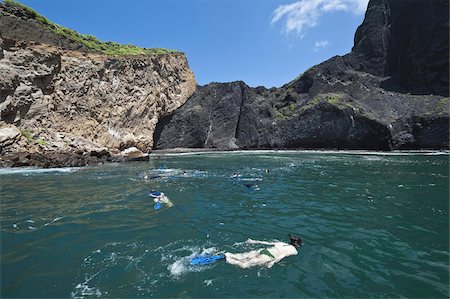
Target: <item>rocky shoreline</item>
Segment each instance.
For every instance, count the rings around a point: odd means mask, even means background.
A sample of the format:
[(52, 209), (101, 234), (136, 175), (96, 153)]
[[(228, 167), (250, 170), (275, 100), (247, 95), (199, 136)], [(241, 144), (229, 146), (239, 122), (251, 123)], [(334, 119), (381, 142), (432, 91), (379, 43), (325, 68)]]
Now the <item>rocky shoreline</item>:
[(81, 153), (65, 152), (41, 152), (31, 153), (27, 152), (17, 153), (6, 157), (0, 164), (0, 168), (28, 167), (49, 168), (82, 167), (99, 165), (111, 163), (138, 162), (147, 162), (153, 157), (168, 155), (200, 154), (217, 153), (223, 154), (261, 152), (288, 152), (333, 153), (358, 154), (371, 155), (371, 154), (382, 155), (423, 154), (429, 154), (433, 155), (440, 154), (450, 155), (450, 150), (400, 150), (388, 151), (366, 150), (331, 149), (325, 149), (321, 148), (315, 149), (272, 149), (250, 150), (225, 150), (210, 148), (172, 148), (174, 149), (155, 150), (148, 154), (141, 154), (134, 156), (126, 156), (118, 155), (112, 156), (108, 154), (102, 155), (89, 154), (85, 152)]
[(63, 152), (42, 150), (33, 152), (16, 152), (3, 155), (0, 164), (0, 168), (21, 167), (27, 167), (34, 166), (44, 168), (77, 167), (102, 164), (112, 162), (149, 161), (149, 154), (143, 153), (139, 150), (135, 148), (130, 148), (124, 152), (120, 152), (116, 154), (111, 154), (111, 152), (107, 150), (99, 151), (95, 150), (88, 152), (81, 150)]

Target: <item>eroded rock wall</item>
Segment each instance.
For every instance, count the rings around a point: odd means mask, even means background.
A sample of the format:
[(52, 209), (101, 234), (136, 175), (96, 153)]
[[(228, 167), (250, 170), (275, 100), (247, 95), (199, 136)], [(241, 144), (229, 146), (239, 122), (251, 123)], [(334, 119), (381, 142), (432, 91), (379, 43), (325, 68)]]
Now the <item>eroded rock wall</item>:
[[(145, 153), (150, 151), (153, 145), (153, 132), (159, 117), (170, 113), (183, 104), (194, 91), (196, 87), (195, 78), (184, 55), (180, 53), (146, 56), (110, 57), (98, 54), (67, 51), (47, 45), (21, 41), (2, 39), (0, 43), (0, 68), (2, 75), (0, 79), (0, 104), (1, 126), (5, 128), (14, 126), (22, 132), (22, 138), (1, 149), (2, 163), (8, 165), (17, 163), (26, 164), (18, 154), (29, 156), (30, 152), (40, 156), (44, 166), (52, 161), (46, 161), (45, 156), (60, 154), (80, 156), (72, 164), (82, 164), (89, 160), (116, 155), (122, 150), (131, 147), (136, 147)], [(30, 164), (40, 164), (31, 161)]]

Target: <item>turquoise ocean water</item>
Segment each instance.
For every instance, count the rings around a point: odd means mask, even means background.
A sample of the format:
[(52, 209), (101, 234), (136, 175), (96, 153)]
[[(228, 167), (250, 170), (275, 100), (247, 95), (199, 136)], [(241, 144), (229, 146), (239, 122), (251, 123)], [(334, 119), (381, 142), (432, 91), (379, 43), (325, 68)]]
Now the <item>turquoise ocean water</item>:
[[(1, 191), (1, 297), (87, 298), (92, 297), (283, 297), (396, 297), (449, 298), (449, 153), (390, 153), (306, 152), (236, 152), (175, 155), (152, 155), (149, 162), (114, 164), (72, 169), (0, 169)], [(257, 248), (242, 242), (249, 238), (260, 240), (287, 240), (287, 233), (299, 234), (305, 243), (297, 256), (288, 257), (270, 269), (259, 267), (243, 269), (219, 261), (207, 266), (191, 266), (188, 259), (201, 253), (242, 252)], [(174, 207), (155, 210), (149, 194), (152, 188), (164, 192), (175, 203)], [(235, 172), (241, 172), (241, 179), (230, 178)]]

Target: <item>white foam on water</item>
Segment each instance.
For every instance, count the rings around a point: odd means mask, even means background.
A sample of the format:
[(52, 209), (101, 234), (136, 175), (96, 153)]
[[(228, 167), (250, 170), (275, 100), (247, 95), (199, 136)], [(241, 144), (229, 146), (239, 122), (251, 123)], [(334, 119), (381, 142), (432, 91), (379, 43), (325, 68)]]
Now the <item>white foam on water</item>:
[(243, 155), (256, 154), (258, 155), (266, 153), (288, 153), (303, 153), (308, 154), (312, 153), (317, 154), (339, 154), (362, 155), (378, 155), (385, 156), (408, 155), (450, 155), (450, 151), (396, 151), (386, 152), (382, 151), (350, 150), (240, 150), (236, 151), (207, 151), (195, 152), (173, 153), (154, 153), (149, 156), (189, 156), (206, 155), (213, 156), (215, 155), (219, 157), (224, 154), (231, 155)]
[[(71, 294), (71, 298), (98, 297), (103, 297), (108, 296), (108, 288), (110, 287), (107, 282), (110, 269), (121, 268), (124, 272), (128, 272), (136, 274), (136, 279), (129, 284), (140, 290), (142, 296), (147, 296), (152, 292), (147, 287), (147, 282), (151, 277), (147, 275), (147, 271), (142, 265), (142, 260), (145, 254), (149, 252), (143, 244), (139, 242), (126, 243), (120, 242), (114, 242), (108, 243), (92, 251), (90, 255), (86, 256), (81, 264), (80, 268), (84, 276), (78, 278), (82, 281), (84, 277), (84, 282), (74, 283), (74, 289)], [(127, 284), (118, 286), (120, 288), (127, 286)]]
[(115, 252), (111, 252), (109, 256), (108, 255), (107, 260), (114, 262), (118, 256), (119, 255)]
[(1, 168), (0, 171), (0, 175), (17, 174), (38, 174), (55, 172), (66, 173), (70, 173), (78, 171), (81, 168), (77, 167), (55, 168), (43, 168), (29, 167), (25, 167), (23, 168)]
[(260, 181), (264, 180), (260, 177), (254, 177), (250, 178), (239, 178), (238, 181)]
[(174, 178), (204, 178), (209, 176), (207, 175), (209, 175), (207, 171), (195, 170), (186, 170), (175, 168), (160, 168), (156, 169), (157, 168), (149, 170), (149, 174), (146, 174), (147, 178), (155, 179)]
[(204, 284), (207, 286), (211, 285), (213, 283), (213, 279), (208, 279), (210, 280), (204, 280), (203, 283)]
[[(184, 250), (188, 249), (192, 252), (190, 255), (179, 258), (172, 263), (168, 265), (167, 269), (168, 269), (172, 278), (178, 278), (183, 275), (187, 273), (194, 272), (200, 272), (210, 268), (213, 265), (204, 265), (200, 266), (195, 264), (194, 266), (190, 265), (190, 260), (195, 257), (201, 255), (209, 255), (218, 251), (215, 247), (203, 248), (201, 252), (198, 247), (186, 247), (181, 249)], [(175, 251), (180, 251), (179, 249)]]
[(50, 222), (44, 224), (44, 226), (47, 226), (56, 222), (64, 218), (62, 217), (57, 217), (55, 218)]
[[(197, 246), (190, 246), (186, 245), (168, 252), (166, 251), (170, 249), (168, 249), (165, 247), (163, 247), (161, 246), (155, 249), (155, 252), (162, 251), (160, 260), (163, 261), (171, 260), (175, 258), (173, 254), (178, 252), (189, 251), (193, 253), (200, 252), (200, 248)], [(175, 243), (173, 244), (169, 244), (169, 246), (175, 245)]]
[(181, 169), (165, 168), (159, 168), (157, 169), (152, 169), (153, 172), (172, 173), (180, 173), (181, 171)]
[(383, 157), (382, 156), (378, 156), (370, 155), (368, 156), (363, 156), (363, 159), (367, 161), (382, 161), (383, 159)]
[(107, 292), (102, 293), (100, 289), (94, 286), (90, 287), (88, 283), (97, 275), (100, 273), (96, 271), (96, 273), (89, 277), (85, 276), (85, 281), (82, 283), (77, 284), (75, 287), (75, 291), (71, 291), (71, 297), (74, 298), (83, 298), (86, 296), (92, 296), (101, 297), (107, 294)]
[(185, 175), (183, 176), (192, 177), (208, 177), (208, 172), (206, 171), (194, 170), (193, 172), (191, 171), (187, 171)]
[(189, 257), (184, 257), (176, 261), (172, 264), (170, 264), (167, 268), (172, 276), (177, 277), (183, 274), (184, 273), (189, 272), (189, 261), (193, 256), (193, 255)]

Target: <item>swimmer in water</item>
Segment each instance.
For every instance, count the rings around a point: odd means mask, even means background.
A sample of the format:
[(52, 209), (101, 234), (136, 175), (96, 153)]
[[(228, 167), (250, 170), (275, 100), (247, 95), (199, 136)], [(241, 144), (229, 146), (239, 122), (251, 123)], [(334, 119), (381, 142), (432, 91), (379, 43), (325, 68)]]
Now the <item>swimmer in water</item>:
[(232, 178), (240, 178), (242, 176), (240, 172), (236, 172), (238, 173), (234, 173), (231, 177)]
[(249, 244), (254, 244), (271, 245), (271, 247), (261, 249), (243, 253), (228, 253), (228, 252), (224, 254), (226, 262), (233, 265), (236, 265), (242, 268), (247, 268), (257, 266), (266, 266), (270, 268), (285, 257), (298, 254), (297, 248), (303, 245), (302, 241), (300, 237), (292, 236), (289, 234), (290, 243), (289, 244), (279, 241), (273, 242), (260, 241), (249, 239), (245, 242)]
[(160, 192), (152, 190), (152, 192), (150, 195), (154, 198), (154, 202), (157, 203), (164, 204), (168, 206), (166, 207), (171, 207), (174, 205), (166, 195), (162, 192)]

